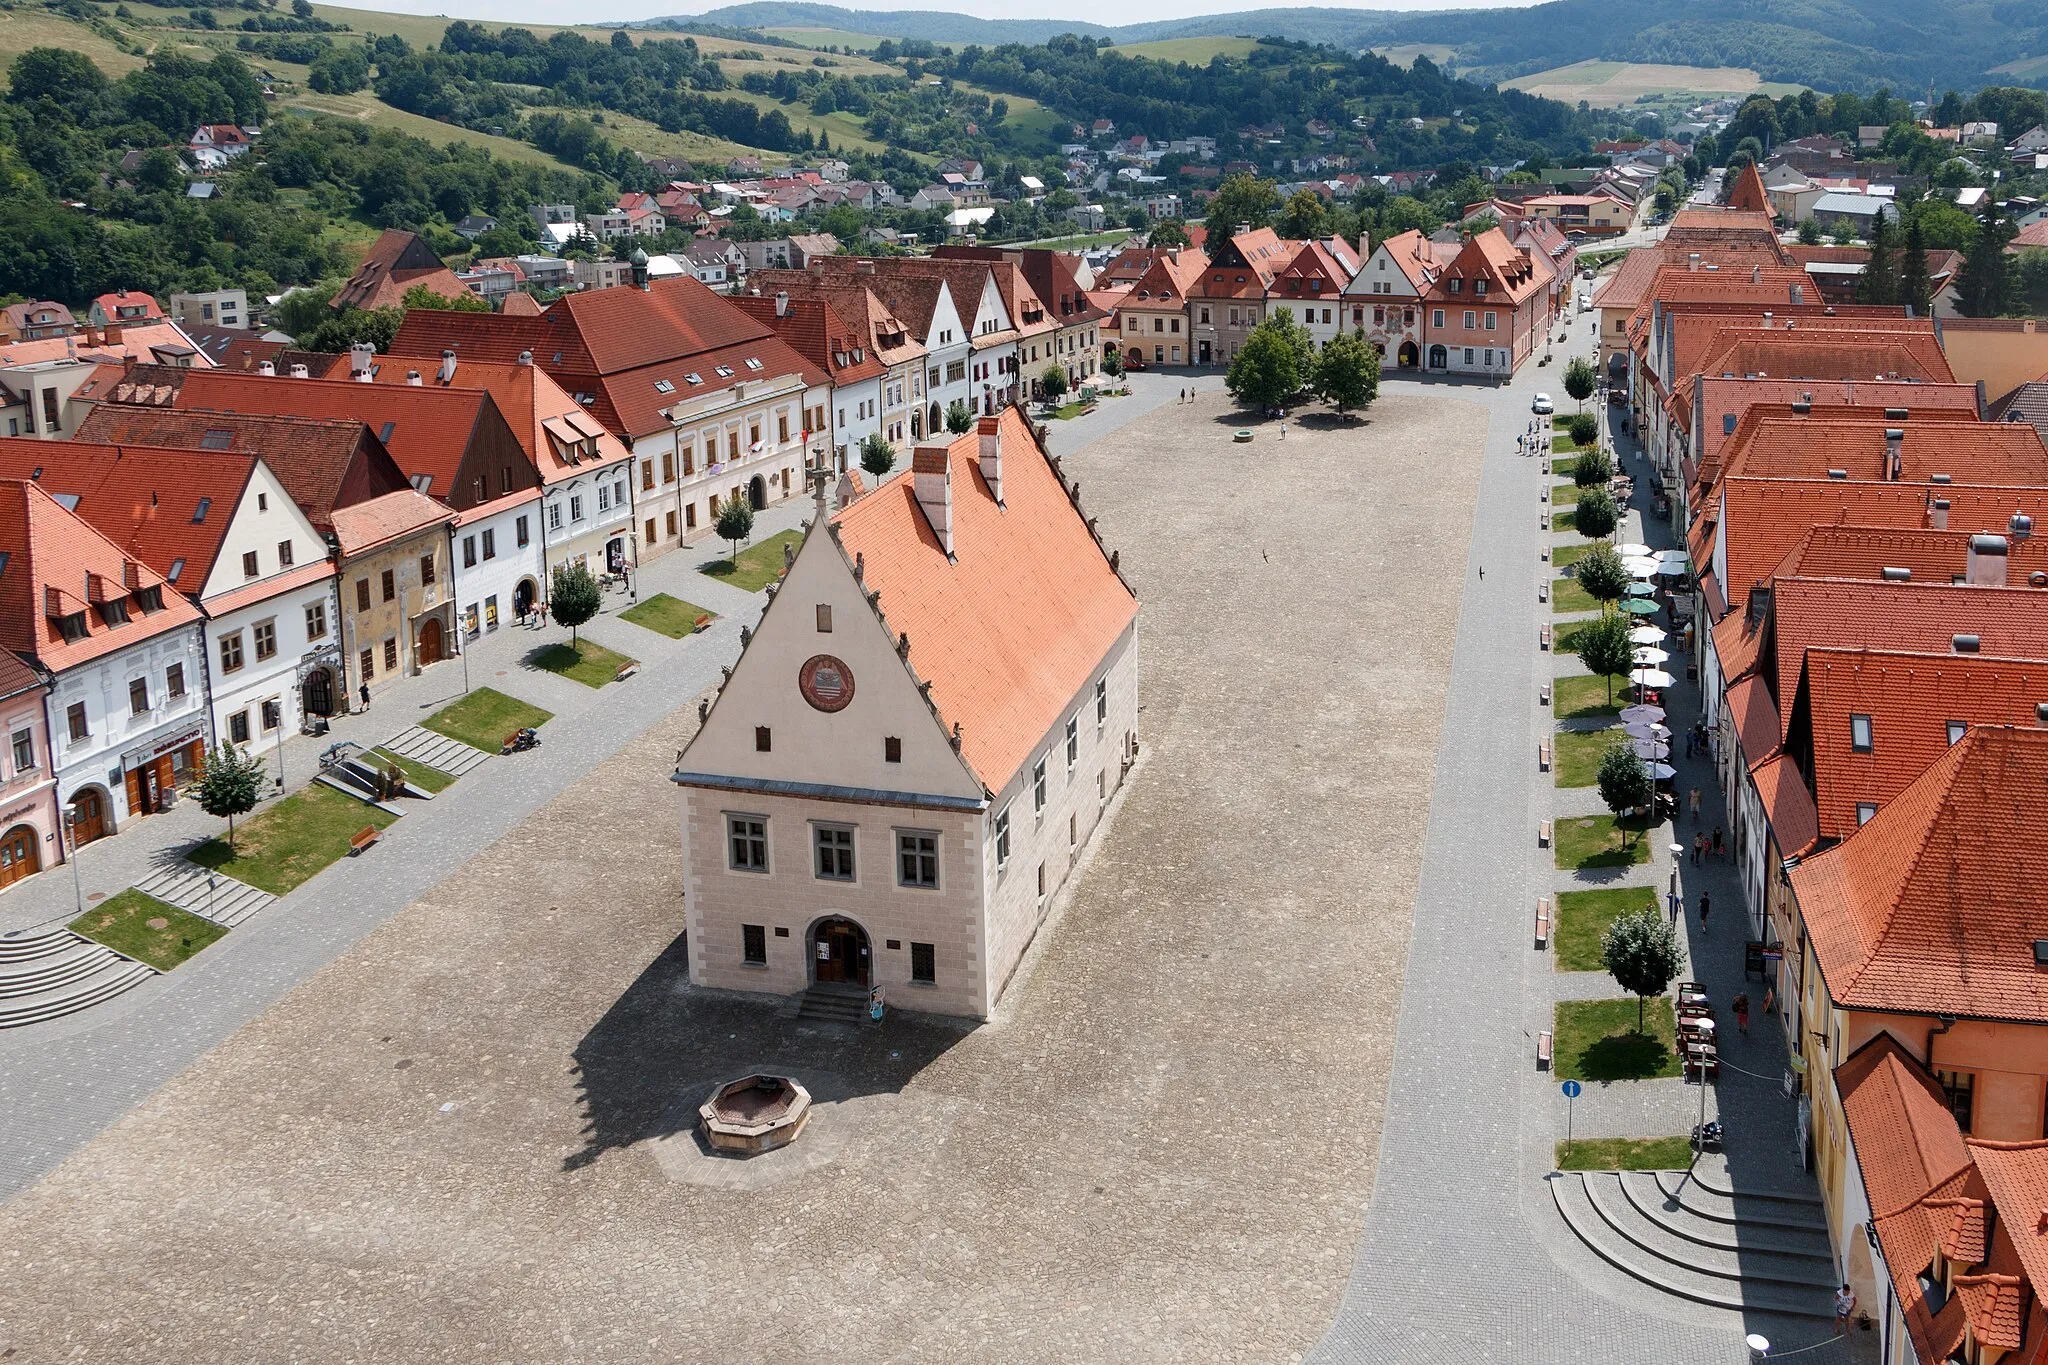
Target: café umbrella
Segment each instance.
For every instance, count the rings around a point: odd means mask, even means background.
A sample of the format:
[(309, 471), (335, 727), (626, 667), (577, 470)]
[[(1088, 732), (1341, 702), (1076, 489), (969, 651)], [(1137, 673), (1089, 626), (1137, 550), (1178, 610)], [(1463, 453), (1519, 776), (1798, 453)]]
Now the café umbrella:
[(1616, 553), (1624, 557), (1636, 557), (1647, 556), (1653, 553), (1648, 546), (1638, 543), (1625, 543), (1614, 546)]
[(1624, 727), (1624, 733), (1633, 738), (1653, 739), (1663, 741), (1669, 739), (1671, 732), (1668, 727), (1655, 722), (1638, 720), (1627, 722)]
[(1654, 615), (1662, 609), (1654, 602), (1644, 598), (1632, 598), (1622, 604), (1621, 610), (1626, 613), (1639, 616)]
[(1645, 646), (1639, 646), (1634, 651), (1634, 661), (1640, 665), (1660, 665), (1668, 662), (1670, 656), (1667, 651), (1660, 648)]
[(1666, 714), (1663, 708), (1647, 704), (1634, 704), (1620, 711), (1620, 718), (1625, 725), (1650, 724), (1664, 721)]
[(1631, 741), (1631, 746), (1638, 757), (1647, 760), (1663, 760), (1669, 757), (1669, 744), (1650, 739), (1635, 739)]
[(1660, 627), (1649, 625), (1642, 625), (1631, 629), (1631, 643), (1638, 645), (1660, 646), (1668, 637), (1668, 633)]
[(1640, 686), (1655, 688), (1663, 688), (1671, 686), (1674, 681), (1673, 676), (1664, 670), (1650, 667), (1642, 667), (1632, 670), (1628, 675), (1630, 682)]
[(1650, 772), (1654, 780), (1659, 781), (1670, 780), (1675, 774), (1675, 770), (1670, 764), (1658, 762), (1650, 765)]

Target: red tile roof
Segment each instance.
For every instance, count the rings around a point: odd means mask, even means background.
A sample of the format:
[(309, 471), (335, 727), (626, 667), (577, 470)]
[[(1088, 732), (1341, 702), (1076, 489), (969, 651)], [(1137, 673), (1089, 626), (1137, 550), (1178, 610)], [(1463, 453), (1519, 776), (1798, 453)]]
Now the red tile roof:
[[(597, 465), (630, 458), (630, 450), (590, 415), (537, 365), (497, 364), (471, 361), (459, 363), (448, 387), (488, 392), (530, 461), (539, 469), (543, 483), (552, 483), (590, 472), (593, 457), (578, 453), (583, 442), (597, 441)], [(406, 384), (404, 373), (388, 364), (377, 371), (376, 384)]]
[(419, 285), (448, 298), (460, 298), (471, 292), (418, 235), (399, 229), (386, 229), (371, 247), (362, 265), (351, 275), (331, 301), (335, 309), (370, 309), (400, 306), (406, 292)]
[(1848, 840), (1800, 863), (1789, 875), (1830, 996), (1839, 1005), (1852, 1008), (2048, 1023), (2048, 976), (2034, 962), (2033, 941), (2048, 936), (2048, 729), (1975, 728)]
[(2006, 1142), (1966, 1139), (1966, 1147), (1998, 1213), (2000, 1231), (2014, 1246), (2028, 1278), (2035, 1286), (2048, 1286), (2048, 1217), (2042, 1216), (2048, 1212), (2048, 1140)]
[[(1693, 452), (1694, 479), (1699, 490), (1709, 490), (1725, 472), (1742, 472), (1729, 465), (1731, 453), (1754, 438), (1756, 425), (1764, 420), (1800, 418), (1828, 422), (1862, 422), (1883, 429), (1918, 421), (1977, 421), (1974, 386), (1882, 384), (1870, 383), (1826, 386), (1812, 381), (1743, 379), (1697, 376), (1697, 387), (1709, 406), (1701, 450)], [(1690, 427), (1694, 384), (1681, 385), (1669, 405), (1680, 422)], [(1855, 389), (1855, 405), (1810, 402), (1804, 395), (1838, 396), (1844, 389)], [(1914, 403), (1907, 400), (1931, 396), (1954, 400)], [(1727, 430), (1730, 417), (1736, 419), (1733, 432)], [(1783, 393), (1763, 392), (1773, 386)]]
[[(57, 673), (202, 619), (198, 608), (167, 584), (160, 574), (132, 558), (30, 480), (0, 478), (0, 610), (0, 644)], [(57, 624), (57, 617), (82, 617), (82, 635), (67, 642)], [(125, 605), (127, 620), (113, 625), (98, 606), (102, 602)], [(144, 611), (139, 593), (156, 589), (162, 606)]]
[(1744, 759), (1751, 767), (1760, 764), (1777, 751), (1783, 730), (1776, 702), (1770, 690), (1770, 679), (1760, 674), (1752, 672), (1736, 676), (1727, 687), (1726, 708), (1733, 722)]
[(1728, 194), (1727, 206), (1730, 210), (1757, 214), (1768, 224), (1775, 219), (1775, 212), (1755, 162), (1751, 161), (1738, 175)]
[[(1968, 531), (1828, 525), (1816, 527), (1778, 563), (1772, 577), (1882, 579), (1887, 569), (1906, 569), (1912, 582), (1951, 583), (1966, 573), (1972, 533)], [(2048, 571), (2048, 539), (2037, 536), (2016, 540), (2008, 536), (2007, 581), (2015, 586), (2027, 582), (2033, 571)]]
[(408, 488), (335, 510), (333, 516), (335, 535), (344, 556), (355, 557), (428, 528), (445, 525), (455, 520), (455, 514), (440, 502)]
[[(1785, 745), (1810, 778), (1822, 836), (1842, 840), (1857, 831), (1859, 804), (1883, 809), (1948, 749), (1950, 725), (2036, 725), (2039, 705), (2048, 701), (2048, 659), (2017, 660), (1964, 655), (1854, 649), (1809, 648), (1785, 730)], [(1868, 717), (1872, 743), (1860, 752), (1853, 743), (1852, 716)], [(2048, 630), (2033, 647), (2037, 655), (2048, 653)], [(2043, 604), (2038, 619), (2048, 628), (2048, 603)]]
[(907, 632), (912, 642), (910, 665), (931, 684), (931, 696), (945, 725), (960, 724), (963, 756), (990, 789), (1000, 791), (1083, 692), (1115, 643), (1135, 620), (1138, 604), (1093, 536), (1021, 417), (1013, 408), (994, 420), (1002, 445), (1004, 504), (998, 506), (979, 470), (979, 432), (966, 433), (947, 447), (920, 447), (915, 460), (939, 459), (951, 474), (953, 556), (945, 554), (916, 499), (914, 477), (898, 478), (850, 505), (835, 516), (845, 554), (864, 557), (865, 580), (893, 629)]
[(871, 348), (871, 339), (863, 318), (859, 324), (840, 315), (828, 302), (820, 298), (789, 298), (780, 316), (774, 297), (736, 296), (730, 302), (751, 316), (770, 325), (780, 337), (810, 364), (813, 384), (847, 385), (881, 378), (887, 369)]
[(1517, 250), (1497, 227), (1471, 236), (1425, 296), (1434, 301), (1454, 299), (1469, 303), (1475, 296), (1461, 290), (1455, 296), (1449, 288), (1451, 281), (1488, 280), (1488, 299), (1503, 298), (1514, 307), (1538, 292), (1555, 278), (1555, 270), (1546, 259)]
[(1814, 844), (1820, 835), (1818, 817), (1812, 796), (1797, 766), (1789, 755), (1779, 752), (1753, 768), (1751, 776), (1757, 787), (1771, 836), (1781, 859), (1802, 854)]
[[(2048, 448), (2031, 425), (1971, 421), (1968, 414), (1931, 413), (1918, 420), (1887, 421), (1881, 412), (1840, 417), (1827, 408), (1808, 416), (1779, 415), (1778, 410), (1752, 409), (1742, 420), (1746, 426), (1722, 453), (1724, 472), (1754, 477), (1827, 478), (1830, 470), (1841, 469), (1853, 480), (1929, 485), (1933, 476), (1947, 474), (1953, 483), (2048, 486)], [(1888, 459), (1890, 429), (1902, 432), (1899, 469), (1893, 471)]]

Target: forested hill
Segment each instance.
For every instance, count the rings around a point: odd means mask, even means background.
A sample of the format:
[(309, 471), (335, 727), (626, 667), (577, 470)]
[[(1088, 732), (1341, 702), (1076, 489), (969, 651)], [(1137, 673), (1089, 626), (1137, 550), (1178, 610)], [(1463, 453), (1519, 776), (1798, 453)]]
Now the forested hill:
[(2048, 85), (2048, 3), (2033, 0), (1756, 0), (1554, 0), (1530, 7), (1421, 13), (1329, 8), (1263, 9), (1119, 26), (1043, 20), (988, 20), (960, 14), (924, 11), (861, 11), (820, 4), (758, 0), (675, 21), (751, 29), (812, 28), (963, 44), (1037, 43), (1063, 32), (1110, 37), (1119, 44), (1208, 35), (1276, 36), (1348, 49), (1415, 44), (1449, 47), (1458, 73), (1498, 80), (1589, 59), (1752, 68), (1767, 80), (1805, 84), (1820, 89), (1971, 90), (1987, 84)]

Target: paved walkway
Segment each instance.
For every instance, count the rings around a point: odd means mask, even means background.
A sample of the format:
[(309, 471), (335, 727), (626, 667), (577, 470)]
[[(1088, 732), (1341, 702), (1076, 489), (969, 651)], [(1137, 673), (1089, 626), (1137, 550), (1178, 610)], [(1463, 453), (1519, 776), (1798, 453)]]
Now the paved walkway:
[[(738, 656), (740, 626), (754, 624), (766, 595), (744, 592), (695, 571), (721, 547), (711, 542), (673, 552), (642, 570), (639, 594), (667, 591), (722, 614), (706, 632), (676, 641), (617, 618), (628, 597), (607, 594), (604, 612), (579, 633), (642, 661), (636, 677), (595, 691), (521, 663), (534, 648), (568, 638), (566, 631), (506, 628), (471, 644), (469, 684), (490, 686), (555, 711), (537, 751), (487, 763), (393, 826), (370, 854), (336, 863), (173, 972), (77, 1015), (0, 1035), (0, 1199), (11, 1197), (132, 1106), (663, 717), (718, 680), (720, 668)], [(184, 863), (183, 850), (225, 827), (189, 801), (83, 849), (77, 896), (110, 895)], [(311, 779), (320, 749), (340, 738), (368, 745), (393, 737), (464, 692), (463, 663), (457, 658), (377, 694), (368, 713), (337, 718), (330, 737), (289, 739), (283, 747), (289, 789)], [(0, 932), (74, 914), (71, 871), (60, 866), (0, 896)], [(756, 540), (794, 526), (811, 513), (811, 500), (796, 497), (757, 516)]]
[[(1508, 387), (1473, 394), (1493, 415), (1465, 573), (1465, 588), (1401, 1006), (1378, 1176), (1343, 1304), (1312, 1362), (1454, 1362), (1647, 1361), (1731, 1362), (1747, 1359), (1737, 1316), (1668, 1298), (1598, 1261), (1559, 1220), (1544, 1180), (1563, 1129), (1563, 1103), (1550, 1076), (1534, 1068), (1534, 1042), (1560, 995), (1615, 996), (1611, 981), (1583, 985), (1531, 948), (1535, 899), (1561, 883), (1551, 850), (1536, 847), (1536, 824), (1577, 799), (1536, 769), (1536, 745), (1552, 724), (1538, 684), (1577, 667), (1536, 649), (1539, 628), (1556, 620), (1536, 585), (1552, 576), (1540, 460), (1515, 453), (1534, 390), (1562, 393), (1562, 348), (1552, 366), (1530, 366)], [(1784, 1104), (1773, 1084), (1730, 1075), (1720, 1095), (1732, 1115), (1731, 1166), (1748, 1177), (1797, 1180)], [(1674, 1081), (1608, 1100), (1596, 1089), (1578, 1104), (1576, 1131), (1648, 1136), (1689, 1132), (1700, 1092)], [(1740, 969), (1739, 895), (1724, 865), (1684, 873), (1686, 894), (1705, 884), (1727, 911), (1693, 959), (1719, 997)], [(1728, 1049), (1729, 1061), (1776, 1076), (1783, 1048), (1760, 1029)], [(1681, 786), (1712, 781), (1703, 764), (1680, 764)], [(1781, 1350), (1825, 1336), (1823, 1325), (1776, 1341)], [(1681, 726), (1697, 702), (1682, 686), (1672, 706)], [(1668, 862), (1634, 870), (1629, 880), (1663, 882)], [(1823, 1347), (1810, 1360), (1840, 1360), (1839, 1347)], [(1586, 345), (1582, 326), (1571, 326), (1574, 349)]]

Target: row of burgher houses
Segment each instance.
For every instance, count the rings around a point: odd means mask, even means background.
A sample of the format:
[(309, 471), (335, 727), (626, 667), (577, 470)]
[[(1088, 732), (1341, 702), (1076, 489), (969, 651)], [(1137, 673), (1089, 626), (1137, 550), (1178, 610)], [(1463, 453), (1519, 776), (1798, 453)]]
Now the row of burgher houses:
[(1763, 178), (1750, 166), (1730, 189), (1729, 206), (1681, 209), (1661, 243), (1634, 251), (1595, 298), (1615, 413), (1643, 440), (1696, 573), (1691, 641), (1727, 805), (1708, 817), (1729, 827), (1769, 1022), (1785, 1030), (1796, 1076), (1796, 1130), (1821, 1186), (1838, 1266), (1880, 1328), (1886, 1363), (2032, 1358), (2048, 1327), (2048, 887), (2048, 552), (2036, 532), (2048, 510), (2048, 330), (2026, 319), (1945, 319), (1828, 299), (1786, 241)]

